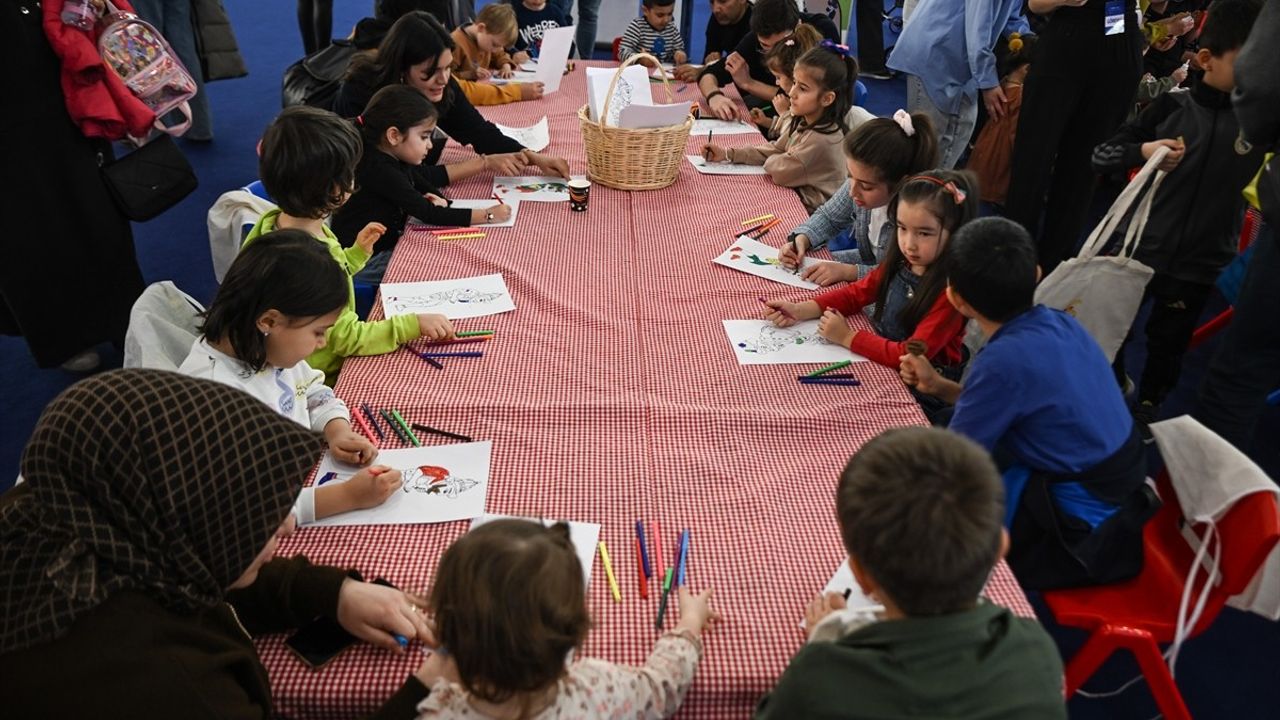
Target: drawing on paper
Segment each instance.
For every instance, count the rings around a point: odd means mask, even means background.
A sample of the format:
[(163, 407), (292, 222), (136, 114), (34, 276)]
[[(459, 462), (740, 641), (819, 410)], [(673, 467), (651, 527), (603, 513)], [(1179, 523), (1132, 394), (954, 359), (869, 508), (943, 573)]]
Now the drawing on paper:
[(511, 186), (507, 186), (507, 192), (512, 192), (528, 194), (547, 192), (552, 193), (568, 193), (567, 181), (547, 181), (545, 182), (535, 182), (519, 184)]
[(751, 264), (762, 266), (780, 266), (780, 260), (776, 257), (763, 259), (758, 255), (754, 253), (744, 253), (742, 247), (737, 246), (730, 248), (730, 260), (741, 260), (744, 255)]
[(424, 310), (446, 305), (460, 304), (467, 305), (483, 305), (492, 302), (504, 294), (497, 292), (482, 292), (473, 288), (458, 288), (449, 290), (436, 292), (425, 295), (416, 295), (403, 297), (393, 296), (388, 299), (388, 303), (394, 303), (404, 312), (413, 312), (417, 310)]
[(830, 342), (816, 333), (805, 333), (793, 328), (781, 328), (773, 326), (764, 326), (760, 330), (756, 338), (741, 341), (737, 344), (744, 352), (756, 354), (770, 354), (779, 352), (790, 347), (811, 344), (830, 346)]
[(421, 466), (402, 471), (403, 477), (402, 491), (406, 493), (415, 492), (430, 495), (438, 495), (451, 499), (479, 485), (479, 480), (467, 478), (459, 478), (452, 476), (448, 469), (440, 466)]
[(614, 127), (619, 125), (619, 117), (622, 110), (632, 104), (634, 92), (634, 88), (631, 82), (624, 77), (619, 76), (614, 93), (609, 104), (609, 113), (605, 123)]

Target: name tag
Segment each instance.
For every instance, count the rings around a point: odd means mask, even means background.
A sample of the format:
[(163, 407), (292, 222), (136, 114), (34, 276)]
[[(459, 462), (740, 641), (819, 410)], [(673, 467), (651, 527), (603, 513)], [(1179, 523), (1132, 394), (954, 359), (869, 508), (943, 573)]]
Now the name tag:
[(1105, 35), (1108, 36), (1124, 34), (1125, 28), (1125, 9), (1123, 0), (1108, 0), (1105, 5), (1104, 26)]

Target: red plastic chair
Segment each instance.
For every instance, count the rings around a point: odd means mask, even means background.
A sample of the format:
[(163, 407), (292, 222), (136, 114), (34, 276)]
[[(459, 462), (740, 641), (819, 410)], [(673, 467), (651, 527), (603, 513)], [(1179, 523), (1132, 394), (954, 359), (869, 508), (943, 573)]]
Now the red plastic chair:
[[(1142, 573), (1131, 580), (1107, 586), (1043, 592), (1044, 599), (1059, 624), (1089, 630), (1091, 636), (1066, 666), (1066, 696), (1071, 697), (1113, 653), (1124, 648), (1134, 655), (1162, 714), (1168, 720), (1191, 720), (1158, 644), (1174, 641), (1183, 586), (1196, 555), (1181, 532), (1182, 512), (1166, 473), (1156, 482), (1164, 504), (1144, 528), (1145, 558)], [(1188, 638), (1199, 634), (1211, 626), (1229, 597), (1243, 592), (1280, 538), (1280, 514), (1273, 494), (1257, 492), (1238, 501), (1216, 525), (1221, 544), (1220, 584), (1211, 590), (1200, 619), (1190, 631)], [(1205, 574), (1202, 570), (1192, 598), (1199, 594)], [(1203, 526), (1192, 526), (1201, 537)]]
[(612, 42), (612, 60), (617, 63), (619, 60), (620, 45), (622, 40), (621, 36), (614, 38)]

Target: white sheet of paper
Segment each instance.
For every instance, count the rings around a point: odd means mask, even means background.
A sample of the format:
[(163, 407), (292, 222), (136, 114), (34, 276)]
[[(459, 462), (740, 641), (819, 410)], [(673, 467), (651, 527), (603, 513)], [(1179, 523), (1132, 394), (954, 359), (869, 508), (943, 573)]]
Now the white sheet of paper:
[(501, 133), (515, 140), (525, 147), (536, 152), (540, 152), (550, 144), (550, 140), (548, 124), (548, 120), (546, 115), (533, 125), (528, 127), (511, 127), (500, 124), (494, 123)]
[[(848, 594), (846, 598), (847, 610), (854, 610), (861, 609), (879, 611), (884, 610), (882, 605), (866, 597), (857, 583), (847, 562), (842, 562), (823, 589), (823, 594), (834, 593), (844, 595), (847, 590)], [(804, 618), (800, 622), (801, 629), (805, 627)]]
[[(713, 260), (713, 262), (739, 271), (758, 276), (783, 284), (808, 289), (818, 289), (818, 285), (801, 278), (799, 274), (786, 269), (778, 264), (779, 249), (745, 236), (740, 236), (723, 252)], [(802, 269), (818, 263), (807, 256), (803, 261)]]
[(574, 39), (576, 30), (575, 26), (548, 29), (544, 32), (534, 80), (544, 83), (544, 96), (558, 91)]
[(525, 69), (523, 67), (514, 71), (512, 78), (501, 78), (496, 75), (492, 76), (489, 81), (495, 85), (504, 85), (510, 83), (531, 83), (537, 81), (537, 74), (535, 69)]
[(497, 314), (514, 310), (515, 305), (500, 273), (482, 276), (446, 280), (403, 283), (384, 283), (379, 287), (386, 317), (405, 314), (440, 313), (451, 319), (478, 317)]
[[(650, 78), (651, 77), (660, 79), (664, 74), (670, 78), (671, 78), (676, 66), (672, 63), (664, 63), (660, 63), (660, 68), (654, 68), (649, 71)], [(700, 69), (701, 69), (701, 66), (693, 66)]]
[[(500, 176), (493, 179), (492, 192), (502, 197), (507, 202), (567, 202), (569, 198), (567, 181), (557, 176), (545, 175), (533, 176)], [(584, 175), (573, 175), (573, 179), (585, 179)]]
[[(631, 105), (652, 105), (652, 96), (647, 76), (647, 70), (643, 66), (633, 65), (623, 70), (614, 88), (613, 98), (608, 104), (608, 117), (605, 122), (610, 126), (618, 126), (621, 112)], [(589, 118), (597, 121), (605, 107), (610, 85), (616, 73), (616, 68), (586, 68), (588, 91)]]
[[(451, 208), (470, 209), (483, 209), (496, 205), (498, 201), (491, 199), (453, 199)], [(514, 226), (519, 211), (519, 202), (514, 200), (507, 201), (504, 196), (504, 202), (511, 207), (511, 216), (504, 222), (485, 223), (475, 224), (470, 227), (477, 228), (510, 227)]]
[(687, 159), (699, 173), (717, 175), (766, 175), (767, 171), (761, 166), (731, 163), (709, 162), (703, 157), (699, 155), (685, 155)]
[[(309, 526), (384, 525), (437, 523), (476, 518), (484, 514), (489, 479), (492, 441), (381, 451), (375, 462), (401, 470), (404, 485), (381, 505), (370, 509), (350, 511), (319, 520)], [(316, 474), (319, 479), (332, 470), (339, 476), (326, 485), (346, 481), (361, 468), (337, 461), (327, 452)]]
[(818, 334), (818, 320), (803, 321), (789, 328), (780, 328), (765, 320), (724, 320), (723, 325), (731, 347), (740, 365), (787, 364), (828, 364), (845, 360), (862, 361), (867, 360), (836, 344), (830, 343)]
[(755, 125), (741, 120), (731, 121), (703, 117), (696, 120), (691, 131), (691, 135), (707, 135), (714, 130), (714, 135), (755, 134), (759, 134), (759, 129)]
[(675, 126), (684, 123), (690, 111), (691, 102), (685, 103), (650, 105), (633, 104), (627, 107), (619, 114), (618, 123), (619, 127), (628, 129), (659, 128)]
[[(571, 541), (582, 566), (585, 581), (583, 586), (589, 586), (597, 546), (602, 526), (598, 524), (573, 521), (565, 521), (569, 525)], [(548, 527), (555, 524), (557, 520), (518, 516), (486, 514), (472, 521), (471, 531), (483, 524), (499, 519), (516, 519), (534, 522), (539, 522)]]

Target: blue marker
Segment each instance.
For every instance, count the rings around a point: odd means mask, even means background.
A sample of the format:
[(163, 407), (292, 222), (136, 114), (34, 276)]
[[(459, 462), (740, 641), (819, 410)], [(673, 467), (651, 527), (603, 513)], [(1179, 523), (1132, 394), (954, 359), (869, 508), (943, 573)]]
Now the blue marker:
[(316, 484), (317, 487), (326, 483), (336, 478), (338, 473), (334, 472), (328, 472), (317, 481)]
[(681, 535), (678, 554), (676, 585), (682, 587), (685, 583), (685, 571), (690, 539), (690, 531), (686, 529)]
[(394, 634), (394, 638), (401, 648), (407, 648), (408, 644), (408, 640), (405, 636), (398, 634)]

